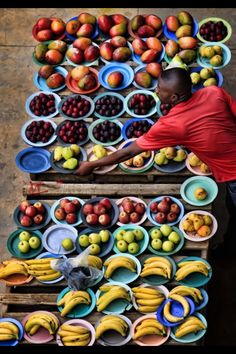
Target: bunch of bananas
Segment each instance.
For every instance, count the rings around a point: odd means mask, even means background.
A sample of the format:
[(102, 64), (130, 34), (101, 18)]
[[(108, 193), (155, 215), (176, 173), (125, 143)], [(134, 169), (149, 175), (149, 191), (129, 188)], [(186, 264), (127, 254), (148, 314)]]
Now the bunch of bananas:
[(102, 269), (102, 264), (103, 266), (102, 259), (97, 256), (93, 255), (88, 255), (88, 265), (98, 269)]
[(104, 262), (104, 266), (107, 267), (104, 274), (104, 277), (108, 279), (111, 278), (112, 275), (115, 270), (119, 268), (125, 268), (135, 273), (136, 271), (136, 263), (130, 258), (123, 256), (119, 256), (112, 258), (108, 259)]
[(79, 325), (62, 324), (57, 333), (60, 336), (64, 346), (87, 346), (89, 343), (91, 339), (91, 335), (90, 330), (86, 328)]
[(19, 328), (13, 323), (9, 321), (3, 321), (5, 322), (0, 322), (0, 341), (6, 341), (15, 339), (19, 339)]
[(10, 275), (17, 274), (22, 274), (26, 276), (29, 276), (27, 264), (25, 262), (13, 259), (11, 260), (7, 260), (2, 263), (2, 267), (0, 269), (0, 279), (4, 279), (6, 280)]
[(205, 276), (207, 277), (209, 274), (209, 266), (203, 261), (199, 261), (195, 260), (197, 261), (184, 261), (178, 264), (179, 269), (177, 271), (175, 275), (175, 280), (178, 281), (179, 281), (185, 278), (190, 274), (194, 273), (195, 272), (201, 273)]
[(100, 312), (104, 310), (110, 303), (118, 299), (123, 299), (129, 302), (131, 301), (130, 295), (126, 289), (120, 286), (104, 284), (98, 289), (102, 292), (105, 292), (98, 299), (96, 304), (97, 306), (97, 311)]
[(155, 335), (166, 336), (166, 334), (167, 332), (165, 327), (158, 321), (154, 318), (147, 318), (149, 319), (144, 319), (140, 324), (136, 326), (135, 331), (133, 338), (135, 340), (139, 339), (141, 337), (148, 335)]
[(198, 304), (200, 302), (204, 299), (203, 298), (201, 291), (197, 288), (185, 286), (183, 285), (179, 285), (181, 286), (177, 286), (170, 291), (169, 295), (176, 294), (178, 294), (184, 296), (189, 296), (193, 298), (194, 302)]
[(125, 320), (115, 315), (107, 315), (109, 316), (104, 316), (100, 321), (97, 327), (96, 328), (96, 340), (100, 338), (104, 332), (113, 330), (117, 332), (124, 337), (128, 334), (127, 333), (129, 327)]
[(154, 257), (150, 257), (144, 261), (144, 266), (140, 275), (142, 277), (146, 277), (152, 275), (156, 275), (161, 276), (167, 279), (171, 279), (172, 265), (168, 259), (164, 257), (158, 256), (152, 256)]
[(175, 332), (175, 334), (176, 338), (180, 338), (190, 333), (196, 333), (201, 330), (206, 329), (206, 327), (205, 325), (198, 317), (194, 316), (190, 316), (182, 322), (181, 325), (178, 326)]
[(26, 260), (25, 262), (28, 266), (28, 273), (36, 278), (37, 280), (42, 281), (49, 281), (54, 280), (62, 276), (61, 272), (52, 269), (50, 263), (53, 258), (43, 258), (41, 259), (36, 259)]
[(141, 287), (135, 287), (131, 289), (133, 293), (140, 312), (149, 313), (155, 312), (164, 300), (165, 298), (164, 294), (160, 291), (154, 288), (148, 287), (143, 287), (139, 286)]
[(171, 314), (171, 301), (168, 301), (164, 306), (163, 310), (163, 314), (166, 320), (173, 323), (173, 322), (177, 322), (181, 321), (188, 315), (190, 311), (190, 307), (189, 303), (184, 296), (177, 294), (169, 294), (168, 298), (179, 302), (182, 306), (184, 311), (183, 312), (183, 316), (180, 317), (174, 316)]
[(25, 331), (31, 335), (32, 336), (38, 331), (40, 327), (44, 327), (51, 335), (55, 334), (59, 326), (59, 324), (55, 317), (51, 314), (50, 313), (38, 312), (39, 313), (32, 314), (27, 320), (24, 326)]
[(78, 305), (81, 304), (89, 305), (91, 303), (91, 299), (89, 293), (86, 291), (80, 290), (76, 291), (70, 290), (72, 291), (68, 291), (57, 303), (58, 306), (64, 306), (63, 311), (62, 309), (61, 316), (63, 317), (70, 313), (73, 308)]

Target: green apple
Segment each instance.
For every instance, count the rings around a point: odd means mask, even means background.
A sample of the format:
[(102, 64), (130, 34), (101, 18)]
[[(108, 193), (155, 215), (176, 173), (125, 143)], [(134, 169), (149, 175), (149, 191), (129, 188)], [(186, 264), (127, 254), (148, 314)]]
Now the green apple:
[(41, 246), (41, 240), (36, 236), (32, 236), (31, 238), (30, 236), (29, 242), (28, 240), (30, 246), (32, 249), (36, 249), (39, 248), (40, 244)]
[(108, 242), (109, 238), (110, 238), (110, 234), (108, 230), (101, 230), (99, 233), (99, 234), (101, 238), (101, 242)]
[(134, 254), (138, 252), (139, 252), (139, 250), (140, 248), (138, 243), (137, 242), (133, 242), (129, 244), (128, 247), (128, 252), (132, 254)]
[(151, 242), (151, 247), (155, 250), (160, 250), (162, 247), (162, 243), (161, 239), (157, 238), (155, 240), (154, 238)]
[(83, 234), (79, 236), (79, 244), (81, 247), (85, 247), (89, 246), (90, 242), (89, 241), (89, 236), (85, 234)]
[(127, 242), (123, 240), (119, 240), (116, 244), (116, 246), (120, 252), (126, 252), (128, 250), (128, 246)]
[(123, 230), (119, 230), (117, 233), (115, 238), (117, 239), (115, 240), (119, 240), (117, 241), (122, 240), (123, 240), (124, 234), (125, 236), (126, 231), (122, 229)]
[(160, 230), (158, 228), (154, 228), (150, 233), (150, 238), (151, 236), (152, 240), (156, 239), (160, 239), (162, 238), (162, 234)]
[(160, 228), (160, 230), (163, 236), (167, 236), (165, 237), (170, 236), (168, 235), (172, 232), (172, 228), (167, 224), (163, 224)]
[(19, 235), (20, 242), (21, 241), (29, 241), (29, 240), (31, 236), (31, 234), (27, 231), (22, 231)]
[(74, 245), (73, 240), (70, 238), (66, 238), (62, 240), (62, 246), (65, 250), (69, 250), (68, 251), (73, 249)]
[(28, 253), (30, 249), (30, 246), (28, 241), (24, 240), (25, 241), (20, 241), (18, 244), (18, 248), (21, 253)]
[(144, 238), (144, 234), (142, 230), (138, 229), (134, 229), (136, 230), (133, 230), (134, 236), (135, 234), (135, 239), (136, 241), (140, 241)]
[(163, 242), (162, 247), (163, 251), (168, 252), (169, 252), (173, 251), (174, 247), (174, 243), (171, 241), (168, 240)]
[(134, 241), (135, 237), (134, 232), (130, 230), (131, 231), (126, 231), (123, 237), (123, 238), (126, 242), (130, 244), (131, 243)]
[(180, 237), (180, 236), (177, 232), (173, 231), (172, 231), (168, 237), (168, 240), (172, 241), (174, 244), (178, 244), (179, 243), (181, 238)]
[(99, 245), (94, 243), (93, 242), (90, 246), (90, 250), (89, 254), (94, 255), (99, 254), (101, 251), (101, 249)]
[(89, 234), (89, 240), (90, 244), (100, 244), (101, 240), (101, 236), (97, 233), (93, 233)]

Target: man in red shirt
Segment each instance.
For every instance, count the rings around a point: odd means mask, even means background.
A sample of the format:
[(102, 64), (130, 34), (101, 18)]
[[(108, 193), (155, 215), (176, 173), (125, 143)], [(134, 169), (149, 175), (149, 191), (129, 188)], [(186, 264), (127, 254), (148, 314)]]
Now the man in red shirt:
[(233, 200), (236, 206), (236, 101), (224, 89), (213, 86), (201, 89), (192, 94), (191, 89), (192, 84), (190, 76), (188, 72), (181, 68), (174, 68), (163, 71), (158, 79), (158, 87), (157, 92), (162, 103), (168, 103), (174, 105), (167, 115), (162, 117), (152, 126), (148, 132), (139, 138), (127, 147), (99, 160), (91, 162), (82, 162), (75, 174), (84, 175), (90, 174), (94, 168), (119, 163), (129, 159), (145, 150), (157, 150), (164, 147), (170, 146), (183, 145), (199, 157), (204, 163), (208, 165), (212, 172), (216, 182), (227, 182)]

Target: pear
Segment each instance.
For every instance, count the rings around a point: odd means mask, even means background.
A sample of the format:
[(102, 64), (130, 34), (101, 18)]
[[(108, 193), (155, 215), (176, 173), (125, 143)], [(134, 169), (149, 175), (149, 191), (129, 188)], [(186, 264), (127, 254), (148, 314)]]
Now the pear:
[(199, 214), (194, 213), (190, 213), (192, 214), (189, 214), (188, 219), (192, 221), (197, 217), (198, 217)]
[(214, 51), (213, 47), (205, 47), (204, 51), (204, 55), (205, 57), (210, 59), (211, 58), (215, 55), (215, 51)]
[(63, 164), (63, 168), (73, 170), (77, 167), (78, 163), (78, 160), (75, 158), (70, 158), (66, 160)]
[(203, 46), (199, 48), (199, 53), (201, 57), (205, 57), (205, 48), (207, 47)]
[(162, 165), (164, 163), (165, 159), (165, 154), (161, 152), (160, 152), (156, 154), (154, 160), (157, 165)]
[(187, 154), (186, 153), (183, 149), (179, 149), (178, 151), (177, 149), (177, 153), (176, 157), (173, 158), (173, 161), (180, 162), (181, 162), (185, 159), (186, 159)]
[(72, 151), (74, 156), (77, 156), (80, 152), (80, 146), (76, 145), (77, 144), (72, 144), (70, 147), (70, 148)]
[(193, 222), (191, 220), (187, 219), (182, 222), (182, 226), (184, 231), (193, 232), (195, 230), (194, 227)]
[(211, 77), (215, 76), (216, 73), (215, 72), (214, 68), (210, 67), (212, 68), (208, 68), (209, 71), (211, 75)]
[(212, 85), (217, 86), (217, 80), (216, 79), (211, 77), (211, 78), (208, 79), (203, 82), (203, 86), (205, 87), (212, 86)]
[(66, 160), (70, 159), (73, 155), (73, 149), (72, 151), (71, 147), (63, 147), (62, 154), (63, 158)]
[(53, 158), (54, 156), (54, 161), (60, 161), (62, 158), (63, 157), (62, 153), (63, 147), (61, 146), (57, 146), (54, 151)]
[(204, 220), (202, 216), (198, 215), (194, 218), (193, 223), (195, 232), (196, 231), (204, 224)]
[(165, 165), (168, 164), (169, 160), (165, 157), (163, 164)]
[(212, 218), (208, 215), (204, 215), (203, 217), (204, 221), (204, 224), (207, 225), (211, 225), (213, 221), (212, 222)]
[(209, 68), (203, 68), (200, 72), (200, 78), (205, 80), (211, 77), (211, 70), (210, 72)]
[(222, 55), (222, 48), (220, 46), (216, 45), (214, 45), (213, 48), (216, 54), (221, 55)]
[(149, 158), (151, 155), (151, 151), (147, 151), (143, 152), (139, 155), (142, 156), (144, 158)]
[(199, 73), (195, 72), (194, 72), (190, 74), (191, 80), (193, 85), (196, 85), (200, 82), (201, 78)]
[(162, 148), (158, 151), (165, 154), (166, 148)]
[(167, 147), (165, 151), (165, 155), (167, 159), (173, 159), (177, 154), (176, 149), (173, 147)]
[(189, 162), (190, 166), (194, 167), (199, 166), (200, 166), (201, 162), (202, 163), (200, 159), (195, 155), (193, 155), (189, 158)]
[(124, 162), (125, 165), (130, 167), (133, 166), (133, 158), (131, 158), (125, 161)]
[(201, 163), (200, 167), (200, 171), (203, 173), (210, 173), (210, 169), (209, 168), (205, 163)]
[(100, 159), (106, 156), (107, 156), (107, 150), (101, 145), (95, 145), (93, 148), (93, 152), (97, 158), (98, 159)]
[(220, 66), (223, 62), (223, 58), (222, 56), (217, 54), (218, 55), (213, 55), (215, 56), (211, 57), (210, 62), (211, 65), (216, 66)]

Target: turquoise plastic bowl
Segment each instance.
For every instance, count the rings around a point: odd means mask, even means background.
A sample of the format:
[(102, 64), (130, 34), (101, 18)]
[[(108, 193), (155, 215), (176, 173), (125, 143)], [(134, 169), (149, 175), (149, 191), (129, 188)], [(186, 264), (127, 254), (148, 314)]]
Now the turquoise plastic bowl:
[[(197, 332), (198, 333), (193, 332), (186, 335), (180, 338), (177, 338), (175, 335), (176, 329), (177, 331), (178, 326), (176, 326), (171, 329), (171, 333), (170, 334), (171, 338), (178, 342), (183, 343), (190, 343), (194, 342), (198, 340), (204, 336), (206, 332), (206, 329), (203, 329)], [(198, 317), (207, 327), (207, 322), (204, 316), (201, 314), (197, 312), (196, 312), (191, 316), (195, 316)]]
[(184, 285), (192, 287), (200, 287), (207, 284), (211, 278), (212, 276), (212, 269), (209, 263), (204, 259), (203, 259), (200, 257), (190, 256), (192, 257), (186, 257), (177, 262), (177, 265), (182, 262), (189, 261), (195, 261), (195, 260), (204, 262), (210, 267), (208, 276), (206, 277), (204, 274), (197, 272), (192, 273), (182, 280), (178, 281), (178, 284)]
[[(162, 257), (165, 258), (169, 260), (172, 265), (171, 279), (165, 278), (161, 276), (157, 275), (152, 275), (145, 277), (140, 277), (140, 280), (142, 280), (142, 282), (147, 283), (151, 285), (162, 285), (167, 283), (171, 281), (173, 278), (176, 271), (176, 265), (174, 261), (171, 257), (165, 256)], [(149, 256), (151, 255), (149, 255), (142, 258), (141, 263), (143, 265), (145, 260), (152, 257), (155, 257), (155, 255)]]
[[(140, 241), (133, 241), (138, 243), (140, 247), (139, 251), (137, 253), (133, 253), (132, 256), (137, 256), (141, 254), (147, 249), (149, 241), (149, 235), (147, 231), (141, 226), (134, 224), (127, 224), (122, 226), (121, 226), (115, 230), (113, 234), (115, 239), (114, 245), (113, 247), (113, 251), (118, 254), (118, 253), (120, 254), (124, 253), (120, 251), (119, 250), (116, 245), (117, 242), (116, 237), (117, 233), (122, 230), (128, 231), (137, 229), (142, 231), (144, 235), (143, 239)], [(127, 250), (126, 254), (130, 254)]]

